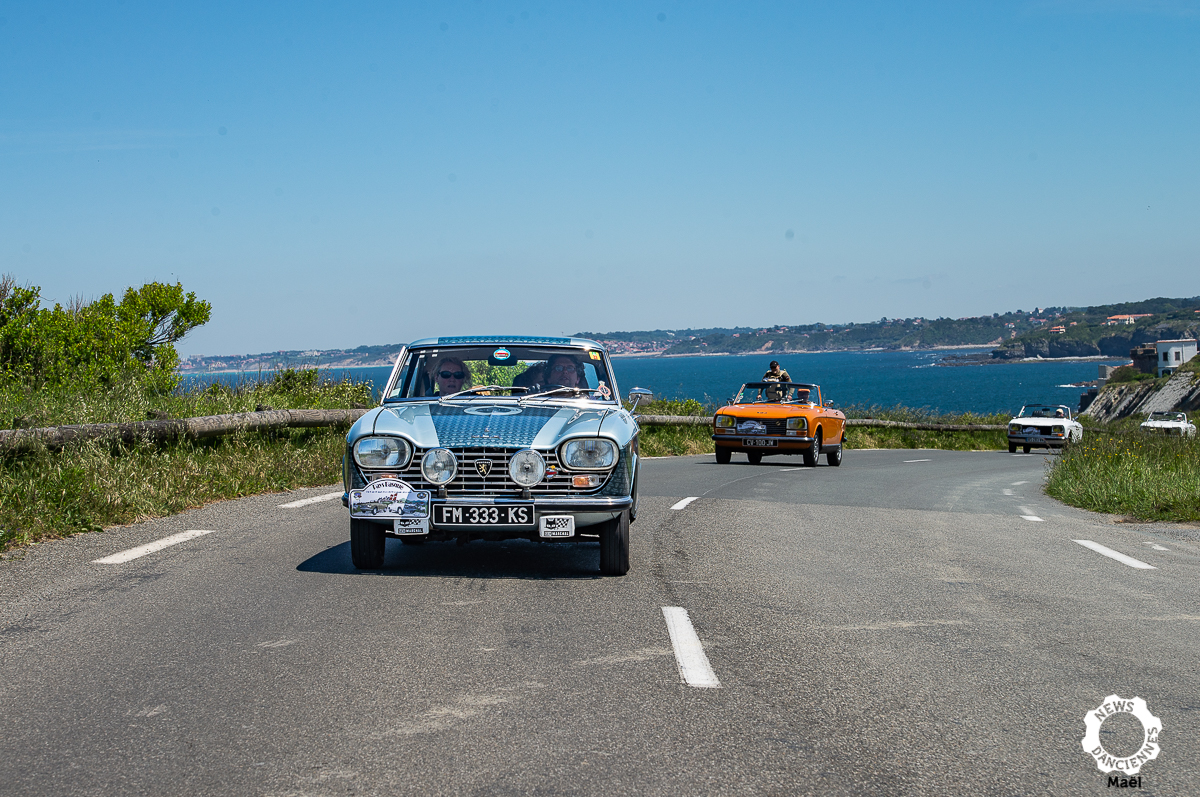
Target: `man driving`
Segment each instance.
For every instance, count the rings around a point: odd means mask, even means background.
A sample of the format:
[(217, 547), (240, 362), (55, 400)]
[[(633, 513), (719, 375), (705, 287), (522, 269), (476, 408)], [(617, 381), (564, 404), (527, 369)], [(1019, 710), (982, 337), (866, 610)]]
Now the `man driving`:
[(548, 386), (576, 387), (579, 385), (580, 371), (581, 367), (572, 356), (565, 354), (555, 354), (548, 358), (544, 371), (544, 384)]

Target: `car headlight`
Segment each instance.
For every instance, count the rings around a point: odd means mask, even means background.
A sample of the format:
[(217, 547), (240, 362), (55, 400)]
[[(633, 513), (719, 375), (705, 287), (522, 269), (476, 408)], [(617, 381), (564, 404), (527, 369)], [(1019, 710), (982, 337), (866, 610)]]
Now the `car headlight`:
[(543, 480), (546, 470), (546, 463), (541, 454), (531, 449), (525, 449), (517, 452), (512, 456), (509, 462), (509, 474), (513, 481), (520, 486), (526, 488), (534, 486)]
[(730, 428), (734, 427), (736, 422), (734, 416), (722, 415), (717, 415), (715, 418), (715, 426), (718, 428)]
[(786, 429), (791, 430), (800, 430), (807, 431), (807, 418), (802, 416), (800, 417), (792, 417), (787, 419), (786, 424)]
[(440, 486), (452, 481), (457, 473), (457, 462), (452, 452), (444, 448), (434, 448), (426, 452), (421, 463), (421, 471), (424, 478), (432, 484)]
[(404, 439), (393, 437), (365, 437), (354, 443), (353, 450), (355, 461), (364, 468), (402, 468), (407, 465), (412, 451), (411, 447)]
[(609, 469), (615, 464), (617, 447), (611, 441), (600, 439), (583, 439), (570, 441), (562, 447), (560, 458), (565, 467), (575, 470), (598, 470)]
[(1051, 430), (1052, 434), (1057, 435), (1064, 435), (1064, 426), (1052, 426)]
[(1020, 432), (1020, 425), (1015, 423), (1009, 425), (1008, 432), (1015, 434)]

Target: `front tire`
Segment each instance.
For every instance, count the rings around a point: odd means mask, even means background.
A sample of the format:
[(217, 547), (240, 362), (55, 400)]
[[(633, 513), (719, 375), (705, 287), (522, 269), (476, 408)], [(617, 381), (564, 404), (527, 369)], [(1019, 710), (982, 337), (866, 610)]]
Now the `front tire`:
[(351, 554), (352, 562), (357, 569), (364, 570), (373, 570), (381, 568), (383, 564), (385, 551), (385, 536), (384, 529), (381, 525), (365, 520), (350, 518)]
[(763, 454), (760, 452), (747, 452), (747, 457), (750, 464), (756, 465), (761, 463)]
[(810, 449), (804, 452), (803, 456), (805, 466), (814, 467), (818, 465), (821, 447), (822, 437), (820, 429), (818, 429), (815, 434)]
[(832, 450), (826, 453), (826, 459), (829, 466), (837, 467), (841, 465), (842, 461), (843, 443), (839, 443), (834, 450)]
[(1023, 453), (1027, 454), (1031, 452), (1031, 446), (1023, 446)]
[(600, 570), (602, 575), (609, 576), (623, 576), (629, 571), (629, 517), (627, 511), (623, 511), (617, 518), (607, 521), (600, 530)]
[(731, 460), (731, 451), (727, 448), (719, 447), (715, 449), (715, 456), (717, 464), (729, 464)]
[(1016, 453), (1017, 449), (1017, 444), (1009, 442), (1008, 449), (1010, 454)]

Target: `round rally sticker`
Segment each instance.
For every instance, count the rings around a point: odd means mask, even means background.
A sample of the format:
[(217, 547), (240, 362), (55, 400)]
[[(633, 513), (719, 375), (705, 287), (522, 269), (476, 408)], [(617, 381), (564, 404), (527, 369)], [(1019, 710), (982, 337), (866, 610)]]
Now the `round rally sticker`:
[(510, 351), (503, 347), (494, 351), (493, 356), (494, 359), (503, 361), (508, 359), (511, 355)]

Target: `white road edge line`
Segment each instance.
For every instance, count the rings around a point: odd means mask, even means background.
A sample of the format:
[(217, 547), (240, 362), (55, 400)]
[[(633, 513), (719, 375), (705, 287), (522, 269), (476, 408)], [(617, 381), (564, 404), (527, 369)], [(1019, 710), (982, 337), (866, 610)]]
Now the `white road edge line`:
[(681, 607), (661, 607), (665, 619), (682, 681), (690, 686), (700, 688), (720, 688), (720, 683), (711, 667), (689, 618), (687, 610)]
[(331, 493), (278, 505), (278, 508), (297, 508), (312, 504), (337, 498), (343, 496), (342, 492)]
[(1033, 522), (1044, 522), (1044, 519), (1034, 515), (1021, 515), (1022, 519)]
[(1090, 540), (1082, 540), (1076, 539), (1075, 542), (1100, 554), (1120, 562), (1128, 566), (1138, 569), (1157, 569), (1156, 567), (1113, 550)]
[(98, 564), (121, 564), (194, 538), (213, 533), (213, 530), (188, 530), (159, 540), (102, 558), (92, 561)]
[(698, 495), (697, 497), (689, 497), (681, 500), (675, 504), (670, 508), (673, 510), (680, 510), (686, 507), (691, 503), (699, 499)]
[(914, 460), (910, 460), (902, 461), (905, 463), (913, 463), (926, 462), (933, 461), (930, 459), (918, 459)]

